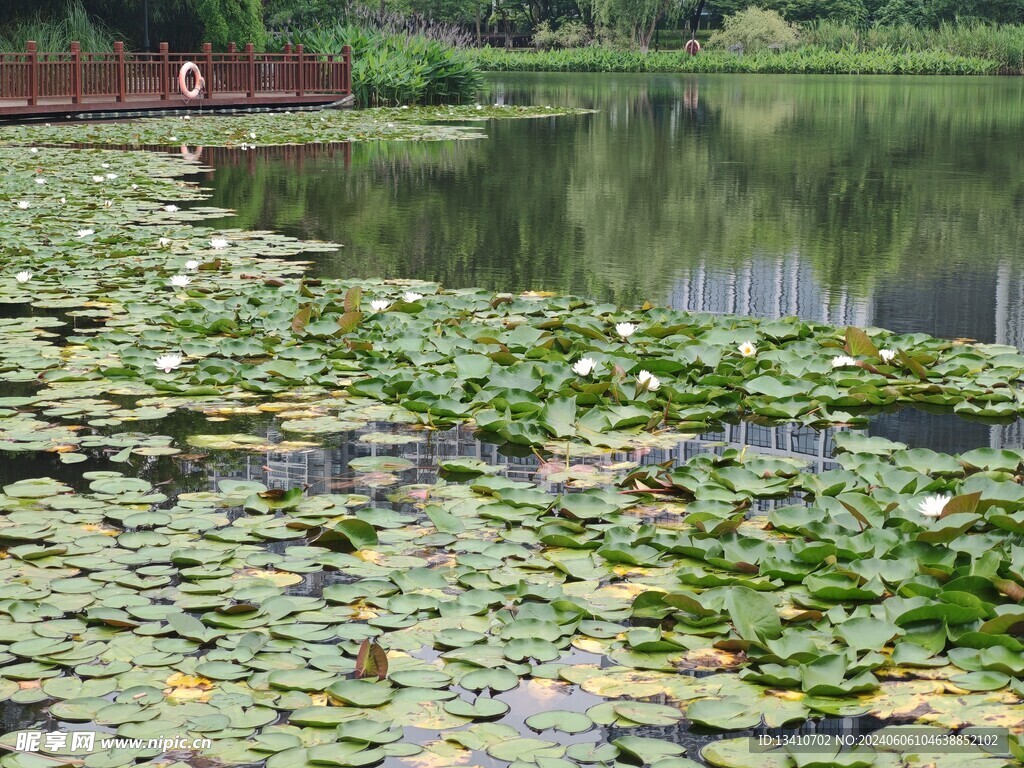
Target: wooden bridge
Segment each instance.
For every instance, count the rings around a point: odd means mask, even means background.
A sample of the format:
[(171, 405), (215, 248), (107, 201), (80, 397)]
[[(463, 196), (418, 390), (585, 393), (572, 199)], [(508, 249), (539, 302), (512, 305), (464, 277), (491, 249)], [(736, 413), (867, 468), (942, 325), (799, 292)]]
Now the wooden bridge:
[[(128, 53), (121, 42), (115, 43), (113, 52), (91, 53), (81, 51), (78, 43), (72, 43), (70, 52), (38, 52), (35, 41), (28, 41), (25, 52), (0, 54), (0, 118), (64, 117), (91, 113), (111, 113), (161, 110), (315, 106), (351, 102), (351, 51), (347, 45), (340, 56), (308, 53), (300, 46), (286, 46), (282, 53), (256, 52), (250, 43), (240, 51), (232, 43), (226, 53), (214, 53), (209, 42), (197, 53), (170, 53), (167, 43), (161, 43), (157, 53)], [(200, 98), (188, 99), (179, 90), (178, 71), (188, 61), (198, 66), (206, 87)]]

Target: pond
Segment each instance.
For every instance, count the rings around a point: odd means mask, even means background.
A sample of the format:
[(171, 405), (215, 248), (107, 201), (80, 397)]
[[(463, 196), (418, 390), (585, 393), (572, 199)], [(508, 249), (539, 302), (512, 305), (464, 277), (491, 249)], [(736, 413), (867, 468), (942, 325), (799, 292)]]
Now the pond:
[[(1000, 745), (937, 765), (1008, 766), (1006, 735), (1023, 724), (1024, 453), (1019, 436), (1024, 357), (1013, 349), (945, 343), (914, 331), (1015, 343), (1015, 266), (1013, 81), (540, 76), (491, 80), (488, 101), (597, 107), (593, 115), (486, 122), (486, 140), (203, 149), (209, 199), (179, 178), (194, 169), (178, 155), (39, 146), (30, 154), (4, 149), (13, 214), (0, 224), (13, 275), (1, 284), (0, 573), (0, 746), (12, 747), (14, 729), (90, 731), (142, 739), (185, 733), (213, 738), (202, 758), (149, 746), (89, 756), (86, 768), (163, 755), (210, 766), (427, 768), (444, 764), (691, 768), (793, 767), (808, 760), (758, 753), (747, 735), (852, 735), (890, 726), (984, 726), (1002, 733)], [(291, 261), (309, 252), (275, 233), (341, 244), (313, 251), (310, 280)], [(939, 103), (973, 100), (976, 120), (939, 114)], [(970, 164), (953, 150), (968, 133), (984, 152)], [(390, 653), (390, 672), (374, 683), (375, 649)], [(894, 768), (901, 756), (878, 755), (863, 763)], [(32, 768), (39, 763), (7, 755), (2, 768)], [(934, 183), (943, 174), (964, 177), (954, 190)], [(741, 316), (803, 316), (764, 324)]]
[[(420, 278), (455, 287), (480, 286), (502, 291), (549, 290), (636, 305), (646, 300), (683, 309), (775, 317), (790, 314), (821, 321), (1024, 346), (1023, 221), (1016, 212), (1024, 195), (1024, 148), (1017, 133), (1024, 118), (1024, 82), (1008, 78), (929, 78), (720, 75), (520, 74), (491, 76), (485, 102), (593, 108), (596, 114), (569, 120), (491, 121), (485, 142), (359, 143), (343, 147), (270, 147), (245, 152), (210, 149), (202, 160), (212, 166), (213, 203), (239, 212), (230, 224), (341, 243), (341, 251), (321, 254), (315, 271), (322, 276)], [(974, 424), (907, 411), (876, 423), (873, 433), (944, 451), (962, 451), (981, 444), (1021, 446), (1019, 429)]]

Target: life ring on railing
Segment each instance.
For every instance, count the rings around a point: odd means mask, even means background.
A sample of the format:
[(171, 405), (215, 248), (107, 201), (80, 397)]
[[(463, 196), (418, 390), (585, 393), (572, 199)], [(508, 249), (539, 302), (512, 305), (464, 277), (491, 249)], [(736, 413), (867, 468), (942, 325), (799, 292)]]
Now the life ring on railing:
[(700, 52), (701, 48), (700, 44), (695, 38), (691, 38), (684, 46), (685, 51), (691, 56), (696, 56)]
[[(178, 75), (178, 79), (179, 89), (182, 95), (189, 99), (197, 99), (205, 88), (205, 81), (201, 74), (199, 67), (194, 62), (188, 61), (181, 66)], [(187, 78), (190, 73), (194, 73), (194, 85), (191, 89), (188, 87)]]

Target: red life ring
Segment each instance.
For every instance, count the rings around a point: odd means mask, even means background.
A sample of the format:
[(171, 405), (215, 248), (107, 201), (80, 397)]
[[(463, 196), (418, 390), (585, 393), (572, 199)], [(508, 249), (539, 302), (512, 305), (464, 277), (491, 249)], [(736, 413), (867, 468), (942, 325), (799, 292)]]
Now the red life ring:
[[(182, 95), (189, 99), (197, 99), (205, 88), (205, 81), (197, 65), (193, 62), (187, 61), (181, 67), (178, 74), (178, 79), (179, 89)], [(194, 87), (189, 90), (187, 82), (187, 77), (189, 73), (194, 73)]]
[(684, 47), (687, 53), (691, 56), (695, 56), (701, 49), (699, 42), (695, 39), (691, 38), (685, 45)]

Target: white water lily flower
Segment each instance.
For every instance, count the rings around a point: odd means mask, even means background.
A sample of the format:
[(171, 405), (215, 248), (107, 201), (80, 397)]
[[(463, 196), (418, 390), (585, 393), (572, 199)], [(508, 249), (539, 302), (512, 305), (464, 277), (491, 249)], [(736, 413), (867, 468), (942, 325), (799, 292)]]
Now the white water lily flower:
[(185, 268), (190, 271), (197, 271), (201, 263), (197, 260), (193, 260), (189, 260), (185, 262)]
[(163, 210), (167, 212), (172, 212), (170, 213), (176, 212), (179, 210), (178, 206), (171, 204), (172, 205), (167, 205), (163, 207)]
[(756, 345), (752, 342), (748, 340), (739, 345), (738, 350), (743, 357), (752, 357), (756, 355), (757, 351)]
[(64, 204), (66, 204), (66, 197), (62, 197), (59, 202), (63, 205)]
[(578, 376), (589, 376), (591, 372), (595, 369), (597, 365), (596, 361), (588, 357), (583, 357), (573, 364), (572, 369)]
[(81, 229), (77, 231), (76, 236), (79, 238), (84, 238), (90, 236), (94, 234), (94, 229)]
[(26, 283), (31, 280), (32, 276), (32, 272), (28, 271), (21, 271), (15, 275), (15, 278), (18, 283)]
[(372, 309), (377, 312), (382, 312), (387, 310), (391, 306), (391, 302), (384, 300), (372, 300), (370, 304)]
[(892, 362), (897, 355), (897, 351), (893, 349), (880, 349), (879, 352), (879, 357), (883, 362), (888, 363)]
[(229, 244), (228, 240), (221, 238), (214, 238), (210, 240), (210, 247), (215, 250), (219, 250), (227, 248)]
[(174, 287), (183, 288), (187, 286), (192, 282), (192, 278), (186, 275), (175, 275), (170, 278), (170, 284)]
[(414, 303), (418, 301), (423, 298), (423, 294), (415, 292), (409, 291), (403, 294), (403, 300), (407, 303)]
[(33, 147), (29, 149), (29, 150), (30, 153), (34, 154), (38, 153), (38, 149), (34, 147)]
[(137, 190), (138, 189), (138, 185), (133, 183), (131, 186), (132, 191), (133, 190)]
[(639, 326), (632, 323), (625, 322), (616, 324), (615, 328), (616, 332), (621, 338), (625, 339), (635, 333)]
[(161, 247), (165, 247), (171, 244), (171, 239), (166, 237), (162, 237), (158, 239), (158, 243)]
[(648, 391), (657, 391), (660, 387), (660, 380), (648, 371), (642, 369), (637, 376), (637, 379), (640, 384), (645, 386)]
[(839, 368), (853, 366), (857, 365), (857, 361), (849, 356), (842, 355), (832, 358), (831, 364), (833, 368)]
[(109, 180), (114, 180), (118, 178), (118, 174), (114, 173), (107, 173), (105, 177)]
[(99, 183), (104, 181), (105, 177), (101, 175), (94, 175), (92, 178), (93, 181)]
[(161, 370), (165, 373), (169, 373), (173, 370), (177, 369), (182, 363), (183, 357), (179, 354), (165, 354), (157, 357), (154, 362), (155, 367)]
[(168, 140), (172, 142), (176, 142), (178, 139), (178, 137), (176, 136), (170, 136), (169, 135)]
[(927, 497), (920, 502), (918, 506), (918, 511), (924, 516), (934, 518), (938, 518), (942, 513), (946, 505), (950, 500), (949, 496), (935, 494)]
[(254, 132), (250, 132), (249, 137), (252, 139), (256, 139), (256, 133)]
[(108, 163), (102, 163), (101, 166), (101, 168), (106, 169), (110, 167), (110, 164)]
[(46, 179), (42, 177), (38, 177), (35, 179), (35, 183), (39, 185), (45, 185), (46, 183)]
[(113, 203), (112, 200), (108, 199), (104, 201), (104, 208), (108, 208), (112, 207)]
[(31, 207), (29, 202), (24, 200), (16, 202), (19, 209), (26, 210)]

